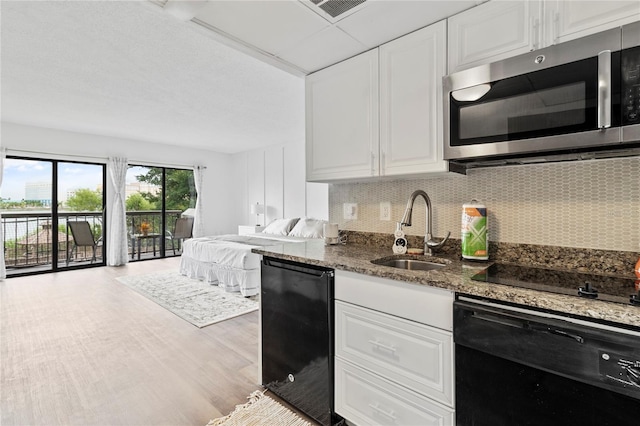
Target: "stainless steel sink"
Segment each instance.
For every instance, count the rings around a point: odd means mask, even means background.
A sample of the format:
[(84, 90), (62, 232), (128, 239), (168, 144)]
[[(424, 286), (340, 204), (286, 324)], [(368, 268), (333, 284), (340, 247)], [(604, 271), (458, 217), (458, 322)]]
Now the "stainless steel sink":
[(448, 266), (444, 264), (426, 261), (413, 259), (389, 259), (385, 260), (372, 261), (372, 263), (383, 266), (387, 266), (396, 268), (400, 269), (411, 270), (419, 270), (426, 271), (439, 269)]

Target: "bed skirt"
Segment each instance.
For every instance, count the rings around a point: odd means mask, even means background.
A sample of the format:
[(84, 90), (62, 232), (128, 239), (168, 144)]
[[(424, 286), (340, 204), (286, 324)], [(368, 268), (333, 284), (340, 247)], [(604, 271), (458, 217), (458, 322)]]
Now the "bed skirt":
[(203, 262), (182, 255), (179, 270), (181, 274), (193, 279), (197, 279), (213, 285), (217, 285), (229, 292), (240, 292), (243, 296), (248, 297), (258, 294), (260, 290), (261, 274), (260, 269), (239, 269), (211, 262)]

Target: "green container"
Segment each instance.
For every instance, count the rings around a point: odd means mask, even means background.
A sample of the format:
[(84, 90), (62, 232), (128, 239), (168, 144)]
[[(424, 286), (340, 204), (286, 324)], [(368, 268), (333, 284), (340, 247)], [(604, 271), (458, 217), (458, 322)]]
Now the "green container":
[(463, 205), (461, 237), (462, 241), (461, 245), (462, 251), (462, 257), (466, 259), (479, 260), (488, 260), (489, 256), (487, 235), (488, 223), (487, 211), (486, 206), (472, 199), (472, 202)]

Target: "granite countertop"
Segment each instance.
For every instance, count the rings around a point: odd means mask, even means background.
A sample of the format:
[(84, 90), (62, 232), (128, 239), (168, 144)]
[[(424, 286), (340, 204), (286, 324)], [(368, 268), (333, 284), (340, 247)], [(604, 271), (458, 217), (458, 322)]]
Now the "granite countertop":
[(394, 256), (390, 249), (358, 244), (328, 246), (321, 240), (313, 240), (305, 242), (285, 243), (253, 249), (254, 253), (281, 259), (300, 262), (353, 272), (450, 290), (457, 293), (488, 298), (567, 314), (627, 325), (640, 328), (640, 307), (625, 304), (589, 299), (505, 285), (470, 280), (472, 275), (489, 266), (490, 262), (474, 262), (464, 261), (454, 254), (437, 254), (432, 258), (425, 259), (425, 256), (405, 256), (409, 258), (417, 258), (447, 264), (444, 268), (428, 271), (413, 271), (372, 264), (371, 260)]

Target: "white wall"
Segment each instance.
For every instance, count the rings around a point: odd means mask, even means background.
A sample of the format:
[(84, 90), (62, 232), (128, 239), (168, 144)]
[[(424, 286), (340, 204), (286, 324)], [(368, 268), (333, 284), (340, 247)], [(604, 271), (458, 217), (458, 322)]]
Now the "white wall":
[(265, 166), (264, 174), (265, 202), (265, 223), (268, 223), (277, 218), (284, 217), (284, 147), (265, 150), (264, 162)]
[[(299, 143), (282, 145), (236, 154), (233, 161), (235, 170), (234, 180), (237, 184), (236, 189), (241, 207), (239, 217), (242, 222), (237, 224), (256, 224), (256, 216), (249, 213), (250, 205), (258, 202), (266, 206), (265, 215), (260, 215), (258, 222), (263, 225), (269, 223), (275, 219), (286, 217), (300, 217), (307, 216), (328, 220), (329, 216), (328, 184), (306, 184), (305, 179), (304, 139)], [(239, 171), (245, 171), (244, 176)]]
[(329, 205), (328, 201), (329, 197), (329, 184), (315, 183), (310, 182), (306, 184), (306, 216), (328, 220), (329, 218)]
[[(283, 163), (284, 185), (283, 189), (284, 193), (284, 212), (283, 217), (290, 217), (312, 215), (307, 211), (306, 181), (305, 169), (306, 165), (305, 156), (305, 144), (302, 142), (298, 144), (289, 144), (284, 149)], [(328, 193), (324, 200), (328, 208)], [(328, 219), (328, 211), (325, 218)]]
[[(207, 166), (204, 177), (202, 199), (205, 215), (204, 222), (205, 234), (210, 235), (236, 232), (238, 221), (237, 197), (231, 177), (234, 171), (233, 156), (207, 151), (147, 142), (63, 131), (8, 123), (2, 123), (0, 134), (0, 146), (7, 148), (7, 154), (28, 157), (88, 161), (99, 163), (106, 163), (109, 157), (126, 157), (130, 163), (190, 168), (196, 165)], [(112, 199), (108, 190), (107, 203)]]

